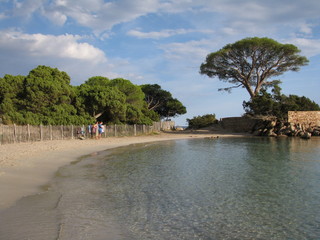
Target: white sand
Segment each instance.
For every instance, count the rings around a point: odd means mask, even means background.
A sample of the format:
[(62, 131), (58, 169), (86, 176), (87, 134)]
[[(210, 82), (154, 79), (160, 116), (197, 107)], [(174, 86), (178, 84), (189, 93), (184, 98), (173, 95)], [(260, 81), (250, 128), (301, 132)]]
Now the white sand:
[(90, 139), (82, 140), (66, 140), (48, 141), (14, 144), (0, 145), (0, 210), (4, 209), (13, 205), (16, 201), (24, 196), (35, 194), (41, 192), (41, 186), (45, 185), (53, 176), (59, 167), (66, 165), (80, 157), (86, 155), (96, 152), (137, 143), (190, 138), (217, 137), (225, 137), (238, 136), (240, 135), (221, 134), (209, 132), (195, 132), (191, 133), (161, 133), (157, 135), (141, 136), (134, 137), (106, 138), (99, 140)]

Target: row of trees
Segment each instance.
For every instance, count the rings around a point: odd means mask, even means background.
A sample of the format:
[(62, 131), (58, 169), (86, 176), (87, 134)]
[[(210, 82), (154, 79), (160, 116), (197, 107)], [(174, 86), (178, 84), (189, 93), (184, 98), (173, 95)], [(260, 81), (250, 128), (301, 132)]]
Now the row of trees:
[(5, 124), (15, 123), (18, 124), (31, 124), (35, 125), (40, 124), (48, 125), (73, 124), (84, 124), (91, 123), (96, 120), (102, 121), (106, 123), (114, 123), (119, 124), (123, 123), (134, 124), (152, 124), (153, 121), (158, 121), (162, 118), (174, 117), (186, 113), (186, 109), (180, 101), (172, 97), (171, 93), (162, 89), (158, 84), (150, 84), (139, 86), (134, 84), (128, 80), (120, 78), (110, 80), (109, 78), (98, 76), (89, 78), (87, 81), (79, 86), (74, 86), (70, 85), (70, 78), (67, 73), (47, 66), (39, 66), (29, 72), (28, 76), (18, 76), (6, 75), (0, 79), (0, 117)]

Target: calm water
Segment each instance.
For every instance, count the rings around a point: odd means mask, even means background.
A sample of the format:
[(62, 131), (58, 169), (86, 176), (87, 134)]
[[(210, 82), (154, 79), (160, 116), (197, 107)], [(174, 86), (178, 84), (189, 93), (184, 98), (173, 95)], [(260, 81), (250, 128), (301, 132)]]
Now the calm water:
[(144, 239), (308, 239), (320, 239), (320, 137), (307, 141), (296, 138), (281, 139), (267, 138), (221, 138), (217, 139), (195, 139), (163, 142), (139, 145), (99, 153), (85, 157), (59, 170), (56, 177), (49, 185), (44, 187), (46, 191), (40, 194), (24, 198), (15, 206), (2, 212), (0, 216), (0, 239), (30, 239), (34, 240), (51, 239), (67, 240), (72, 239), (113, 239), (139, 240)]

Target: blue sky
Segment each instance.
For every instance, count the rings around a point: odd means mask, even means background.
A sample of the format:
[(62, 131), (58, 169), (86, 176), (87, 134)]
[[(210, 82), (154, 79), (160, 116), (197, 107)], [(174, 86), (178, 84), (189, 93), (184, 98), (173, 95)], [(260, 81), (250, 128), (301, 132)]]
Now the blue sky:
[(71, 78), (71, 85), (79, 85), (92, 76), (104, 76), (110, 78), (122, 77), (131, 81), (135, 84), (158, 84), (164, 89), (169, 91), (187, 107), (188, 113), (175, 119), (177, 125), (186, 125), (186, 118), (213, 113), (219, 118), (243, 115), (242, 102), (250, 97), (244, 89), (234, 89), (231, 94), (224, 92), (218, 92), (218, 88), (230, 86), (219, 81), (199, 74), (199, 68), (208, 53), (216, 51), (226, 45), (247, 37), (268, 37), (283, 43), (292, 43), (301, 49), (301, 55), (308, 57), (310, 63), (298, 72), (289, 72), (279, 77), (283, 82), (281, 86), (284, 94), (294, 94), (307, 97), (320, 104), (319, 88), (320, 70), (319, 64), (320, 56), (320, 0), (271, 0), (267, 1), (253, 0), (115, 0), (111, 1), (95, 0), (0, 0), (0, 78), (6, 74), (17, 75), (26, 75), (38, 65), (46, 65), (67, 72)]

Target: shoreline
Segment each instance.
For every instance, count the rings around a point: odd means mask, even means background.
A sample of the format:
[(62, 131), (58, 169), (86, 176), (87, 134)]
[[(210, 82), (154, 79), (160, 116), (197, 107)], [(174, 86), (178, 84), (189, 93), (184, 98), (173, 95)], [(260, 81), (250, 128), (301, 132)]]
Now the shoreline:
[(135, 144), (160, 141), (164, 141), (194, 138), (240, 137), (246, 137), (251, 135), (220, 132), (202, 131), (174, 132), (160, 133), (156, 135), (149, 135), (126, 137), (117, 137), (103, 138), (99, 140), (91, 139), (79, 140), (81, 139), (65, 140), (57, 140), (0, 145), (0, 190), (1, 194), (0, 203), (0, 211), (12, 206), (20, 199), (25, 196), (33, 195), (42, 192), (41, 187), (48, 183), (54, 176), (55, 172), (61, 167), (70, 163), (76, 160), (80, 157), (102, 151)]

